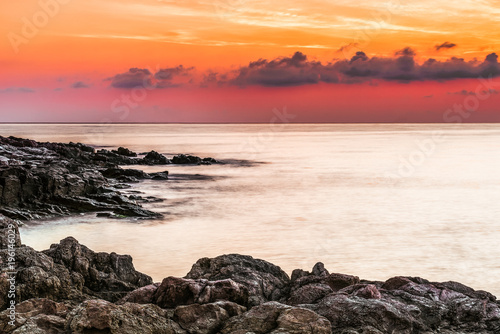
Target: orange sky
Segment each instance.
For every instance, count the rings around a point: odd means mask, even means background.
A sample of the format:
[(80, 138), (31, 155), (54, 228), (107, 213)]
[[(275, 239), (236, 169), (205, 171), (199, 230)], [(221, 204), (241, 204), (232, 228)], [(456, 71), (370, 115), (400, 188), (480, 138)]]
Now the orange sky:
[[(500, 6), (497, 1), (388, 0), (330, 1), (320, 0), (254, 1), (250, 0), (184, 1), (155, 0), (25, 0), (14, 2), (3, 1), (0, 5), (0, 66), (0, 121), (163, 121), (268, 121), (274, 108), (286, 107), (299, 115), (293, 120), (302, 122), (389, 121), (445, 121), (445, 111), (457, 104), (468, 104), (473, 112), (470, 117), (459, 116), (464, 121), (498, 121), (500, 95), (495, 62), (484, 62), (487, 56), (500, 50)], [(157, 84), (156, 73), (163, 69), (173, 69), (180, 65), (189, 70), (178, 72), (169, 71), (162, 87), (148, 89), (144, 97), (134, 96), (126, 117), (115, 110), (123, 110), (123, 94), (131, 94), (132, 86), (118, 83), (120, 73), (130, 78), (129, 68), (147, 69), (152, 73), (145, 78)], [(468, 75), (443, 74), (441, 69), (433, 68), (430, 75), (421, 65), (431, 57), (444, 64), (452, 57), (464, 58)], [(360, 50), (368, 57), (384, 59), (385, 73), (373, 74), (378, 64), (358, 61), (354, 78), (351, 70), (331, 68), (327, 64), (345, 65)], [(418, 65), (410, 80), (400, 80), (393, 67), (410, 58)], [(277, 71), (271, 60), (290, 59), (297, 52), (308, 57), (297, 65), (281, 65)], [(481, 73), (493, 73), (492, 83), (486, 88), (478, 79)], [(266, 58), (267, 63), (254, 70), (248, 63)], [(330, 73), (339, 77), (340, 82), (331, 82), (322, 77)], [(394, 54), (407, 47), (413, 50), (411, 55)], [(367, 66), (371, 69), (360, 79), (358, 70)], [(486, 90), (489, 96), (480, 99), (477, 93)], [(482, 71), (489, 63), (494, 71)], [(212, 81), (207, 81), (211, 73), (217, 73)], [(322, 67), (318, 70), (315, 64), (320, 62)]]

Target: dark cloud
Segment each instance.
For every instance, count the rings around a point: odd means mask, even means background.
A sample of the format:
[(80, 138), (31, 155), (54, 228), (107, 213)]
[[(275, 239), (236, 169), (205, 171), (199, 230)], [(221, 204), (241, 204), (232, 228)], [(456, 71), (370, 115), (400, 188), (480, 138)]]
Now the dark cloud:
[(374, 85), (381, 81), (394, 81), (406, 83), (414, 81), (444, 81), (448, 80), (500, 76), (500, 66), (497, 53), (488, 54), (482, 61), (476, 59), (469, 61), (456, 57), (452, 57), (446, 60), (430, 59), (416, 61), (416, 51), (409, 46), (397, 51), (390, 57), (370, 56), (362, 51), (358, 51), (349, 59), (334, 59), (330, 62), (322, 62), (311, 59), (305, 54), (301, 52), (296, 52), (288, 57), (280, 57), (273, 59), (259, 59), (237, 69), (226, 73), (207, 71), (198, 75), (199, 80), (195, 82), (194, 68), (181, 65), (175, 67), (163, 68), (153, 73), (146, 69), (132, 68), (127, 72), (116, 75), (110, 79), (112, 87), (129, 89), (137, 87), (159, 88), (170, 88), (196, 84), (201, 87), (229, 85), (236, 85), (242, 87), (251, 86), (282, 87), (329, 83), (352, 84), (365, 82)]
[(416, 51), (409, 47), (405, 47), (404, 49), (396, 51), (395, 54), (397, 56), (405, 56), (412, 57), (416, 55)]
[(443, 43), (438, 45), (435, 45), (435, 49), (438, 51), (440, 51), (442, 49), (449, 49), (453, 48), (457, 46), (457, 44), (446, 41), (446, 42)]
[(408, 47), (394, 53), (394, 57), (370, 57), (360, 50), (350, 60), (340, 60), (325, 64), (317, 61), (309, 60), (305, 54), (298, 52), (291, 57), (283, 57), (272, 60), (260, 59), (240, 68), (230, 83), (241, 86), (253, 85), (268, 86), (291, 86), (311, 84), (316, 84), (321, 82), (330, 83), (356, 83), (374, 80), (396, 81), (405, 82), (431, 80), (440, 81), (458, 79), (500, 76), (500, 66), (498, 62), (498, 56), (494, 53), (488, 55), (484, 61), (466, 61), (461, 58), (453, 57), (444, 61), (433, 59), (428, 59), (422, 63), (417, 63), (415, 59), (416, 52)]
[(1, 89), (0, 88), (0, 93), (8, 93), (12, 92), (27, 93), (34, 93), (35, 91), (34, 89), (26, 87), (7, 87), (9, 88)]
[(78, 81), (74, 83), (71, 86), (71, 88), (77, 89), (84, 88), (88, 88), (91, 86), (81, 81)]
[(171, 68), (161, 69), (155, 74), (155, 78), (159, 80), (171, 80), (176, 76), (186, 76), (190, 74), (188, 73), (194, 69), (194, 67), (186, 68), (182, 65), (179, 65), (179, 66)]
[(148, 69), (132, 68), (127, 72), (118, 74), (111, 78), (111, 86), (115, 88), (120, 88), (129, 89), (146, 86), (151, 86), (152, 82), (152, 74)]
[(190, 73), (195, 67), (191, 67), (187, 68), (182, 65), (176, 67), (160, 69), (154, 74), (147, 69), (132, 68), (127, 72), (118, 74), (111, 78), (111, 86), (115, 88), (130, 89), (138, 87), (144, 87), (161, 89), (166, 88), (179, 87), (187, 83), (190, 83), (192, 79)]
[(485, 96), (491, 94), (495, 94), (495, 95), (499, 94), (499, 91), (494, 89), (483, 90), (479, 92), (475, 92), (466, 90), (465, 89), (457, 92), (450, 92), (447, 94), (452, 95), (471, 96), (482, 95), (480, 96)]
[(292, 57), (284, 57), (275, 59), (270, 61), (263, 59), (249, 63), (248, 67), (243, 67), (239, 69), (238, 74), (230, 83), (242, 86), (250, 85), (273, 86), (293, 86), (318, 83), (321, 79), (320, 68), (323, 66), (318, 62), (308, 61), (306, 55), (300, 52), (296, 52)]

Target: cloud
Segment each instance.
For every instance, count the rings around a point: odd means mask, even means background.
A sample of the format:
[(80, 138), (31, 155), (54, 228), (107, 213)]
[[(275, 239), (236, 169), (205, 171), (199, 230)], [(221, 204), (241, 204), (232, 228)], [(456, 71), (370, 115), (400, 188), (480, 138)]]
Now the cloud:
[(500, 93), (498, 90), (492, 89), (485, 90), (473, 92), (474, 91), (469, 91), (464, 89), (464, 90), (459, 91), (455, 92), (448, 92), (449, 95), (453, 95), (470, 96), (474, 96), (478, 95), (485, 96), (492, 94), (498, 95)]
[(352, 84), (365, 82), (374, 85), (381, 81), (394, 81), (406, 83), (414, 81), (444, 81), (448, 80), (500, 76), (500, 67), (497, 53), (489, 53), (482, 62), (476, 59), (467, 61), (462, 58), (454, 57), (444, 60), (417, 58), (417, 52), (409, 46), (396, 51), (390, 57), (370, 56), (362, 51), (358, 51), (349, 59), (333, 59), (329, 62), (321, 62), (310, 58), (302, 52), (296, 52), (290, 56), (267, 59), (260, 58), (234, 70), (226, 72), (215, 72), (209, 70), (203, 73), (196, 73), (194, 68), (181, 65), (159, 69), (154, 74), (147, 69), (133, 68), (126, 72), (118, 74), (111, 78), (111, 86), (116, 88), (129, 89), (137, 87), (146, 87), (152, 89), (172, 88), (190, 85), (202, 87), (231, 85), (243, 87), (251, 86), (280, 87), (311, 85), (322, 83)]
[(229, 82), (230, 84), (242, 86), (256, 85), (278, 87), (325, 83), (355, 83), (376, 80), (407, 82), (432, 80), (437, 81), (472, 78), (500, 76), (500, 67), (498, 63), (498, 56), (494, 53), (489, 54), (484, 61), (466, 61), (461, 58), (454, 57), (443, 61), (430, 58), (418, 64), (415, 59), (416, 53), (413, 49), (406, 47), (394, 53), (394, 57), (370, 57), (360, 50), (350, 59), (324, 63), (308, 59), (306, 55), (298, 51), (291, 57), (282, 57), (271, 60), (260, 59), (240, 68)]
[(446, 41), (447, 42), (445, 42), (441, 44), (435, 45), (435, 49), (438, 51), (440, 51), (442, 49), (449, 49), (453, 48), (457, 46), (457, 44)]
[(179, 87), (188, 83), (192, 83), (191, 71), (193, 71), (195, 67), (189, 67), (187, 68), (180, 64), (179, 66), (175, 67), (160, 69), (154, 74), (147, 69), (136, 68), (132, 68), (127, 72), (118, 74), (111, 78), (111, 86), (115, 88), (128, 89), (132, 89), (138, 87), (147, 87), (152, 89), (157, 88), (157, 89), (166, 88)]
[(152, 74), (148, 69), (132, 68), (127, 72), (118, 74), (111, 78), (111, 86), (115, 88), (129, 89), (146, 86), (151, 86), (152, 82)]
[(292, 57), (282, 57), (269, 61), (264, 59), (260, 59), (254, 62), (250, 62), (248, 66), (240, 68), (236, 77), (229, 83), (241, 86), (251, 85), (272, 86), (278, 87), (303, 85), (308, 84), (315, 84), (321, 81), (321, 73), (324, 67), (321, 63), (313, 61), (308, 61), (306, 55), (300, 52), (296, 52)]
[(74, 83), (71, 86), (71, 88), (77, 89), (84, 88), (88, 88), (91, 86), (81, 81), (78, 81)]
[(154, 76), (156, 79), (161, 80), (171, 80), (176, 76), (185, 76), (189, 75), (189, 72), (195, 68), (193, 67), (186, 68), (182, 65), (179, 65), (179, 66), (171, 68), (160, 69)]
[(1, 89), (0, 88), (0, 93), (8, 93), (12, 92), (25, 93), (34, 93), (35, 91), (34, 89), (26, 87), (7, 87), (9, 88)]

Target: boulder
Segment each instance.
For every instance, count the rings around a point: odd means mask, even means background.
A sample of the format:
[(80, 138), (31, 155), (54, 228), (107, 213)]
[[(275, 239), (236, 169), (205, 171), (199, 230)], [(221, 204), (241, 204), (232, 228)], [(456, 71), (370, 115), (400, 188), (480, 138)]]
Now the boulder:
[(246, 256), (234, 254), (220, 256), (215, 258), (203, 258), (197, 261), (193, 266), (191, 270), (185, 277), (189, 279), (206, 279), (212, 281), (230, 279), (246, 287), (249, 295), (248, 305), (253, 306), (261, 304), (267, 301), (276, 301), (285, 297), (288, 293), (290, 278), (281, 268), (263, 260), (255, 259), (250, 256)]

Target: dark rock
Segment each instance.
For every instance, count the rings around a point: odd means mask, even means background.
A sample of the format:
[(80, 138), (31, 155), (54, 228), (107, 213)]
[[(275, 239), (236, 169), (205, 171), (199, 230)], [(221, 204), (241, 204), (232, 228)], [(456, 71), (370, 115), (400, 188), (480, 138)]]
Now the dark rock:
[(143, 164), (152, 165), (163, 165), (168, 164), (171, 162), (166, 157), (159, 153), (155, 151), (150, 151), (152, 152), (147, 153), (145, 157), (141, 160)]
[(148, 179), (150, 178), (149, 174), (146, 173), (140, 170), (132, 169), (124, 169), (117, 167), (115, 168), (109, 168), (103, 171), (102, 172), (103, 176), (107, 177), (108, 178), (116, 178), (124, 176), (129, 177), (133, 177), (139, 179)]
[(165, 172), (150, 173), (149, 176), (154, 180), (167, 180), (168, 178), (168, 171), (163, 171)]
[(65, 238), (58, 244), (51, 245), (50, 249), (42, 252), (53, 259), (54, 263), (62, 265), (72, 273), (78, 274), (83, 280), (84, 291), (100, 298), (112, 301), (116, 301), (125, 296), (127, 292), (132, 291), (139, 287), (151, 284), (153, 280), (148, 276), (136, 271), (132, 263), (132, 258), (128, 255), (119, 255), (115, 253), (96, 253), (92, 251), (85, 246), (80, 244), (72, 237)]
[(202, 158), (190, 155), (188, 155), (180, 154), (175, 156), (172, 159), (172, 163), (175, 164), (198, 164), (202, 162)]
[(113, 150), (112, 152), (117, 154), (129, 157), (137, 157), (137, 153), (136, 153), (132, 151), (127, 148), (121, 147), (120, 146), (117, 150)]

